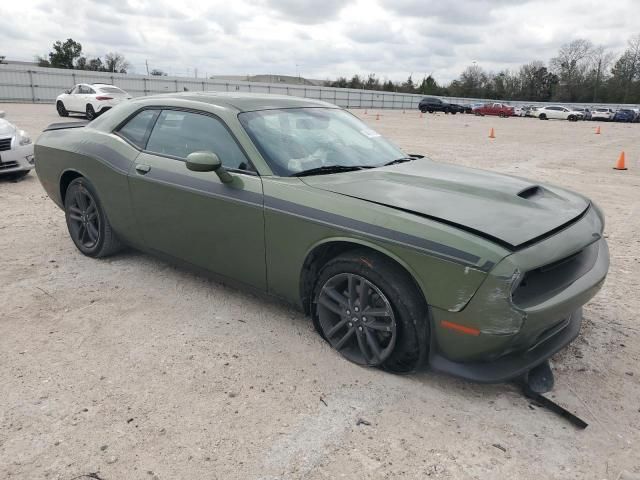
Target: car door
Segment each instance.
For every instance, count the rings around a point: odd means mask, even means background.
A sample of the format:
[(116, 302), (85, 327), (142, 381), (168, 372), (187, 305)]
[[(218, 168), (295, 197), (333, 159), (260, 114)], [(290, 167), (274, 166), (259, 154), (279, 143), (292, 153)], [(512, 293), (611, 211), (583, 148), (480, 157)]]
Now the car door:
[[(222, 120), (208, 113), (163, 108), (159, 113), (142, 151), (129, 171), (130, 194), (138, 226), (147, 247), (226, 277), (266, 290), (266, 277), (262, 180), (253, 169), (245, 153)], [(196, 172), (186, 169), (186, 156), (197, 151), (209, 151), (216, 153), (233, 178), (232, 183), (223, 183), (215, 172)]]
[(69, 111), (78, 111), (79, 98), (81, 85), (74, 85), (74, 87), (66, 97), (64, 100), (65, 108)]

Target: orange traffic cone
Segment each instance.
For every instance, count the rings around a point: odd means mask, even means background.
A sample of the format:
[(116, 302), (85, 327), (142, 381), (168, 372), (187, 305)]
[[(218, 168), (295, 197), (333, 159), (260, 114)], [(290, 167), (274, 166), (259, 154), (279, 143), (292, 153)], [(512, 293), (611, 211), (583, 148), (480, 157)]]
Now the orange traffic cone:
[(601, 134), (601, 131), (600, 126), (597, 126), (595, 132), (595, 134), (599, 134), (597, 135)]
[(380, 115), (378, 114), (376, 114), (376, 120), (379, 120), (380, 119)]
[(627, 170), (626, 166), (625, 165), (625, 153), (626, 152), (622, 151), (619, 157), (615, 167), (612, 167), (616, 170)]
[(491, 128), (489, 136), (490, 140), (491, 139), (497, 138), (495, 136), (494, 128)]

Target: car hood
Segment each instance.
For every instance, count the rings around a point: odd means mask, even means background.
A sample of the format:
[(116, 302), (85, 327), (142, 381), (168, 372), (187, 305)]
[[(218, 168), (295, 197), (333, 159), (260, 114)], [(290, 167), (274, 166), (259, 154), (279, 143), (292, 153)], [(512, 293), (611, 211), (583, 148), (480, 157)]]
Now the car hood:
[(539, 184), (525, 179), (469, 168), (438, 163), (425, 159), (421, 159), (392, 166), (338, 174), (304, 177), (300, 178), (309, 186), (379, 204), (433, 219), (482, 236), (513, 250), (524, 247), (565, 226), (583, 214), (589, 206), (589, 201), (580, 195), (555, 187)]
[(5, 137), (14, 135), (16, 130), (14, 125), (7, 121), (3, 119), (0, 119), (0, 136)]

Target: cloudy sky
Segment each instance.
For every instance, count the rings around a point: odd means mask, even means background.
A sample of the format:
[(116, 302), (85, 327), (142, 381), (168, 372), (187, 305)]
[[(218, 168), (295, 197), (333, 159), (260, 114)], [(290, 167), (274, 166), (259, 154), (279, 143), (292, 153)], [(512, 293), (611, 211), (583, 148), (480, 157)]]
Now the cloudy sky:
[(239, 75), (269, 73), (297, 75), (322, 79), (376, 72), (380, 77), (403, 81), (412, 72), (415, 80), (430, 72), (440, 81), (452, 80), (472, 61), (489, 70), (516, 68), (521, 64), (535, 59), (547, 61), (563, 43), (582, 36), (615, 52), (622, 51), (629, 36), (640, 33), (640, 0), (222, 0), (0, 0), (0, 54), (15, 60), (32, 60), (35, 55), (46, 55), (54, 41), (69, 38), (81, 42), (86, 56), (101, 56), (110, 51), (123, 52), (137, 73), (144, 73), (147, 59), (151, 68), (159, 68), (176, 75), (192, 74), (197, 67), (200, 75)]

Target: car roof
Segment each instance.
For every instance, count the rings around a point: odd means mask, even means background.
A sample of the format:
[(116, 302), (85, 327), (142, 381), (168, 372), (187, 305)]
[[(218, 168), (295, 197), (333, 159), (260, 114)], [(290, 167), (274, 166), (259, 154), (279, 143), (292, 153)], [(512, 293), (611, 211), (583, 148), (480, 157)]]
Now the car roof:
[(168, 100), (167, 105), (170, 105), (170, 99), (181, 100), (185, 100), (203, 103), (215, 106), (234, 109), (240, 112), (249, 111), (290, 108), (316, 107), (327, 108), (340, 108), (332, 104), (319, 100), (283, 95), (258, 93), (236, 92), (181, 92), (149, 96), (136, 99), (136, 102), (141, 103), (147, 102), (157, 104), (157, 100)]

